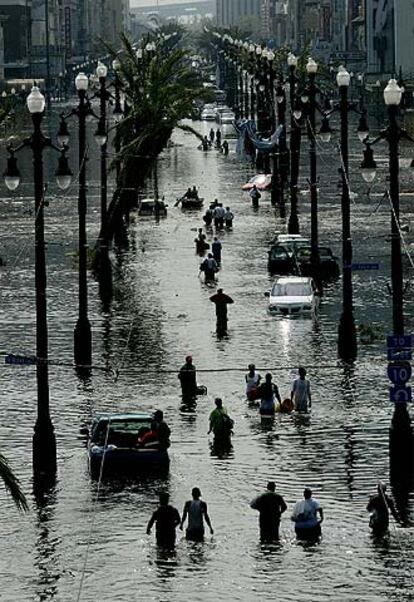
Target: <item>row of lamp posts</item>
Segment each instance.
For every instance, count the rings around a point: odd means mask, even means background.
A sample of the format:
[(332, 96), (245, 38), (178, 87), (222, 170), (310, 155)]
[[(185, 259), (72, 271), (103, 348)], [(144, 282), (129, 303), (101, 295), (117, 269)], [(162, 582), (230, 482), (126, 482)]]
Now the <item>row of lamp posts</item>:
[[(89, 370), (92, 362), (92, 341), (91, 328), (88, 316), (87, 253), (86, 219), (87, 203), (86, 169), (88, 156), (86, 140), (86, 124), (90, 117), (94, 116), (87, 94), (89, 83), (88, 77), (83, 72), (76, 75), (75, 84), (79, 100), (78, 105), (67, 116), (61, 115), (58, 137), (59, 146), (54, 145), (50, 139), (43, 134), (41, 127), (46, 101), (38, 87), (34, 86), (26, 101), (27, 107), (32, 117), (33, 127), (33, 134), (16, 148), (8, 147), (9, 156), (4, 174), (5, 184), (10, 191), (17, 190), (21, 178), (15, 154), (24, 148), (31, 148), (33, 159), (34, 195), (35, 205), (35, 286), (36, 308), (36, 365), (37, 387), (37, 415), (33, 440), (33, 466), (35, 477), (52, 477), (56, 471), (56, 443), (53, 425), (50, 417), (49, 404), (47, 301), (46, 288), (47, 283), (44, 230), (45, 185), (43, 171), (43, 153), (46, 148), (51, 148), (61, 153), (56, 174), (57, 184), (61, 190), (66, 190), (70, 187), (72, 175), (66, 155), (69, 141), (69, 133), (66, 122), (66, 117), (73, 116), (78, 120), (79, 164), (78, 188), (79, 246), (79, 311), (74, 333), (74, 357), (76, 367), (85, 373)], [(106, 220), (107, 184), (107, 171), (106, 167), (108, 130), (106, 120), (106, 107), (109, 96), (106, 86), (107, 67), (99, 63), (96, 72), (99, 79), (100, 114), (95, 139), (101, 150), (101, 219)], [(122, 112), (119, 89), (120, 84), (117, 72), (121, 66), (116, 58), (112, 67), (116, 70), (115, 83), (115, 112), (117, 118)], [(103, 253), (107, 258), (107, 247)]]
[[(351, 210), (349, 180), (348, 117), (350, 109), (360, 113), (360, 119), (357, 132), (359, 138), (365, 145), (364, 158), (361, 164), (361, 170), (364, 180), (371, 183), (375, 177), (376, 169), (372, 146), (379, 140), (387, 140), (389, 147), (389, 196), (391, 211), (391, 269), (394, 335), (404, 335), (403, 298), (404, 294), (399, 215), (399, 141), (408, 136), (398, 123), (398, 108), (404, 91), (395, 80), (390, 80), (384, 91), (384, 99), (388, 112), (389, 126), (371, 143), (368, 138), (369, 132), (362, 100), (359, 111), (356, 104), (348, 101), (350, 75), (344, 67), (339, 67), (336, 80), (339, 90), (339, 104), (332, 109), (328, 103), (321, 112), (323, 117), (319, 133), (322, 140), (329, 141), (331, 136), (329, 117), (334, 110), (339, 110), (341, 128), (340, 144), (342, 192), (341, 197), (342, 232), (342, 309), (338, 330), (338, 355), (346, 361), (351, 362), (357, 357), (357, 341), (353, 307)], [(315, 82), (318, 64), (310, 57), (306, 66), (308, 81), (306, 90), (300, 92), (296, 73), (298, 58), (291, 53), (287, 57), (290, 100), (290, 213), (288, 223), (288, 233), (298, 234), (300, 230), (298, 215), (298, 181), (302, 128), (301, 119), (305, 112), (309, 142), (310, 174), (312, 274), (319, 275), (317, 162), (316, 151), (316, 96), (318, 92)], [(218, 35), (221, 61), (225, 61), (230, 54), (234, 69), (238, 69), (237, 50), (241, 52), (240, 66), (242, 70), (240, 89), (235, 98), (244, 98), (240, 115), (257, 121), (259, 134), (263, 128), (262, 99), (268, 97), (271, 101), (264, 106), (274, 116), (274, 99), (278, 108), (278, 124), (283, 131), (285, 125), (284, 102), (284, 81), (282, 77), (273, 79), (262, 72), (263, 50), (251, 44), (234, 41), (228, 36), (224, 38)], [(399, 475), (413, 475), (413, 432), (406, 402), (396, 403), (390, 433), (390, 447), (391, 469)], [(278, 202), (283, 209), (283, 182), (280, 171), (280, 159), (287, 149), (279, 144), (278, 151), (273, 159), (273, 173), (272, 202)], [(272, 73), (273, 53), (266, 51), (264, 59), (268, 72)], [(243, 50), (248, 53), (247, 62)]]

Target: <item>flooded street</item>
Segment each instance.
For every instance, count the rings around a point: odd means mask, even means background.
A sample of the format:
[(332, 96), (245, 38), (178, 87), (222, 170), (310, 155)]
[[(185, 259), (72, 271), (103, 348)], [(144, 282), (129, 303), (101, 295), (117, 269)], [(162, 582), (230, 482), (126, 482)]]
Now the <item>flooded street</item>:
[[(91, 602), (95, 600), (177, 602), (195, 598), (214, 602), (265, 600), (275, 597), (281, 602), (337, 601), (342, 602), (405, 602), (414, 598), (414, 529), (391, 525), (389, 536), (376, 541), (369, 532), (366, 503), (378, 480), (388, 481), (388, 434), (393, 408), (388, 399), (385, 338), (391, 330), (391, 300), (388, 292), (390, 219), (387, 199), (382, 201), (386, 167), (385, 147), (376, 155), (380, 170), (370, 198), (366, 194), (358, 168), (363, 154), (356, 142), (351, 155), (351, 187), (358, 195), (352, 207), (354, 262), (379, 261), (380, 271), (354, 273), (355, 317), (358, 324), (381, 325), (383, 334), (376, 342), (361, 346), (354, 368), (344, 367), (337, 361), (336, 337), (342, 297), (341, 279), (327, 284), (317, 320), (269, 317), (265, 295), (273, 282), (267, 271), (267, 248), (275, 233), (287, 230), (264, 194), (257, 212), (240, 186), (255, 173), (249, 164), (238, 161), (232, 141), (230, 157), (198, 151), (195, 137), (178, 130), (158, 163), (158, 189), (169, 205), (168, 217), (158, 222), (132, 214), (127, 249), (113, 252), (114, 298), (109, 313), (103, 312), (96, 282), (90, 278), (89, 316), (93, 331), (93, 372), (90, 382), (80, 382), (71, 366), (50, 367), (51, 412), (58, 444), (58, 481), (42, 506), (31, 495), (31, 445), (36, 412), (35, 368), (1, 365), (0, 428), (1, 451), (8, 457), (29, 496), (31, 511), (21, 516), (2, 492), (0, 534), (6, 548), (0, 559), (1, 601)], [(89, 478), (84, 428), (100, 412), (151, 410), (161, 408), (172, 431), (170, 475), (165, 479), (150, 478), (98, 484)], [(22, 187), (12, 199), (1, 185), (1, 252), (7, 266), (1, 268), (1, 353), (34, 354), (34, 264), (31, 168), (27, 160)], [(45, 213), (48, 269), (49, 347), (51, 360), (71, 364), (73, 360), (73, 330), (77, 316), (77, 216), (76, 183), (64, 198), (52, 184)], [(206, 205), (217, 197), (235, 213), (234, 230), (220, 234), (223, 249), (219, 285), (236, 301), (229, 309), (229, 336), (217, 339), (212, 292), (198, 276), (200, 260), (195, 254), (193, 241), (202, 222), (202, 211), (181, 212), (174, 200), (195, 184)], [(189, 544), (179, 532), (176, 554), (164, 556), (144, 532), (162, 487), (180, 512), (194, 485), (201, 488), (216, 533), (203, 544)], [(251, 361), (264, 373), (271, 371), (283, 397), (288, 396), (298, 365), (306, 366), (314, 395), (311, 416), (278, 415), (273, 422), (260, 420), (257, 408), (246, 405), (244, 375)], [(335, 143), (318, 149), (320, 181), (320, 241), (328, 243), (339, 257), (341, 252), (339, 164)], [(260, 546), (257, 513), (248, 507), (253, 497), (264, 490), (268, 480), (274, 480), (289, 507), (281, 522), (281, 542), (275, 546)], [(305, 486), (310, 486), (325, 511), (321, 544), (306, 547), (295, 540), (290, 514)], [(235, 422), (232, 452), (224, 458), (213, 454), (208, 434), (208, 416), (215, 396), (220, 396)], [(199, 371), (198, 382), (208, 387), (208, 395), (199, 398), (196, 415), (181, 414), (177, 372), (190, 352)], [(92, 245), (99, 229), (98, 157), (88, 164), (89, 197), (88, 236)], [(309, 199), (302, 195), (300, 217), (301, 233), (310, 234)], [(403, 222), (414, 224), (413, 196), (401, 196)], [(412, 295), (406, 294), (406, 333), (414, 330)], [(307, 167), (303, 167), (300, 185), (306, 189)], [(402, 191), (413, 191), (414, 184), (407, 179)], [(212, 124), (194, 124), (206, 134)], [(153, 181), (148, 181), (147, 196), (153, 196)], [(406, 234), (407, 249), (414, 240), (410, 232)], [(406, 260), (406, 278), (413, 275)], [(54, 159), (46, 166), (53, 175)], [(414, 523), (412, 498), (409, 520)]]

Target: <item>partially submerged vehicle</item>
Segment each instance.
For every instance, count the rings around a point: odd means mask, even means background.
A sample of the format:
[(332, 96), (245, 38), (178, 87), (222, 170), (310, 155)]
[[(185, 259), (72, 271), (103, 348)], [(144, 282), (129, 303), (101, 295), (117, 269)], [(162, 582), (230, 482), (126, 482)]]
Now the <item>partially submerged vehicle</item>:
[(126, 414), (104, 414), (95, 418), (90, 431), (88, 445), (89, 464), (90, 472), (93, 478), (99, 477), (101, 473), (106, 475), (124, 473), (135, 474), (146, 473), (157, 470), (168, 470), (169, 464), (169, 457), (167, 449), (161, 448), (159, 442), (152, 442), (141, 447), (138, 440), (151, 429), (152, 415), (144, 412)]
[(320, 294), (312, 278), (293, 276), (284, 276), (276, 279), (272, 287), (271, 291), (265, 294), (268, 299), (268, 312), (273, 315), (292, 316), (312, 316), (316, 314), (320, 303)]
[(163, 200), (158, 200), (150, 198), (145, 198), (139, 201), (138, 210), (138, 216), (157, 216), (165, 217), (167, 214), (167, 206)]
[[(329, 247), (320, 246), (318, 247), (319, 253), (319, 270), (322, 278), (336, 278), (339, 274), (339, 267), (337, 258)], [(311, 261), (312, 257), (311, 250), (311, 246), (301, 246), (295, 253), (297, 263), (299, 272), (304, 276), (310, 275), (312, 271), (312, 265)]]

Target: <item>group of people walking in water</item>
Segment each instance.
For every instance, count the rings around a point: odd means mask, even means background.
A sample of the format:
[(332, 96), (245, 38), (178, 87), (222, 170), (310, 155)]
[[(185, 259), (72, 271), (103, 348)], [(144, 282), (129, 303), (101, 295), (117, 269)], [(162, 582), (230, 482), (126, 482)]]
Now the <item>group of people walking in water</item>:
[[(297, 378), (293, 381), (289, 397), (282, 400), (277, 386), (273, 381), (272, 373), (267, 373), (263, 381), (254, 364), (249, 364), (247, 373), (245, 377), (245, 389), (247, 400), (251, 402), (258, 402), (260, 406), (259, 411), (261, 416), (274, 416), (277, 412), (288, 413), (294, 411), (301, 413), (309, 413), (312, 403), (310, 382), (306, 377), (307, 373), (305, 368), (299, 367)], [(190, 355), (186, 357), (185, 363), (180, 370), (178, 375), (181, 385), (183, 402), (193, 402), (200, 393), (200, 388), (197, 384), (196, 368), (193, 363), (193, 359)], [(220, 289), (209, 300), (215, 302), (219, 312), (223, 312), (222, 308), (233, 301)], [(227, 416), (227, 411), (223, 406), (221, 398), (217, 398), (215, 402), (217, 410), (223, 415)], [(215, 436), (220, 436), (220, 420), (215, 420), (215, 428), (212, 429)], [(226, 314), (219, 318), (226, 321)], [(222, 296), (227, 298), (221, 301)], [(231, 434), (228, 430), (227, 437)]]
[(220, 128), (215, 131), (212, 127), (208, 136), (204, 135), (201, 141), (201, 148), (204, 152), (210, 150), (213, 146), (222, 153), (226, 156), (229, 154), (229, 146), (227, 140), (222, 141), (222, 136)]
[[(154, 524), (156, 525), (156, 541), (159, 546), (168, 549), (173, 549), (176, 541), (176, 530), (178, 526), (182, 531), (187, 519), (186, 540), (203, 543), (206, 523), (212, 536), (214, 533), (206, 502), (201, 499), (201, 490), (196, 486), (192, 490), (192, 498), (185, 503), (181, 518), (178, 510), (169, 504), (169, 494), (165, 492), (159, 494), (159, 506), (152, 515), (147, 526), (147, 534), (149, 535)], [(281, 494), (276, 491), (276, 485), (274, 481), (268, 481), (266, 490), (251, 501), (250, 507), (259, 512), (259, 519), (260, 539), (263, 544), (267, 544), (279, 541), (279, 532), (282, 515), (289, 509)], [(321, 526), (324, 520), (324, 513), (321, 503), (314, 497), (311, 489), (306, 487), (303, 492), (303, 497), (294, 504), (290, 518), (294, 525), (294, 529), (297, 539), (309, 542), (317, 542), (322, 534)], [(370, 512), (370, 525), (376, 535), (383, 535), (388, 529), (390, 511), (396, 521), (399, 521), (392, 498), (385, 493), (386, 487), (381, 482), (377, 488), (377, 493), (370, 498), (366, 509)], [(375, 514), (375, 528), (372, 523)]]

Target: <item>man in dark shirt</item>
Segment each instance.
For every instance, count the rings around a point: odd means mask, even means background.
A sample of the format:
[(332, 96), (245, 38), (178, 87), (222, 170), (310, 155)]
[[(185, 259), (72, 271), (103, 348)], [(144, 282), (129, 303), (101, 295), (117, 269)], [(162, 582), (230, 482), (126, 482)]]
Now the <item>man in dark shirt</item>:
[(227, 333), (227, 304), (233, 304), (234, 302), (232, 298), (223, 292), (221, 288), (216, 291), (218, 292), (209, 298), (211, 302), (215, 303), (216, 309), (216, 330), (218, 335), (223, 335)]
[(157, 545), (169, 549), (173, 549), (175, 545), (176, 533), (176, 528), (180, 523), (180, 515), (177, 509), (168, 504), (169, 500), (169, 493), (162, 492), (159, 496), (160, 505), (156, 511), (153, 514), (147, 526), (147, 535), (150, 535), (152, 527), (156, 522), (156, 537)]
[(260, 515), (259, 520), (261, 539), (262, 542), (271, 542), (279, 539), (279, 526), (282, 513), (286, 511), (287, 505), (281, 496), (275, 492), (275, 483), (270, 481), (267, 485), (267, 491), (253, 500), (250, 505), (253, 509), (258, 510)]
[(179, 372), (178, 377), (180, 381), (182, 390), (182, 397), (184, 401), (194, 400), (197, 395), (196, 368), (192, 362), (192, 356), (186, 356), (186, 362), (181, 368)]
[(156, 410), (154, 413), (153, 418), (157, 426), (156, 428), (161, 451), (162, 450), (166, 450), (170, 445), (170, 439), (171, 431), (167, 424), (164, 420), (163, 412), (160, 410)]

